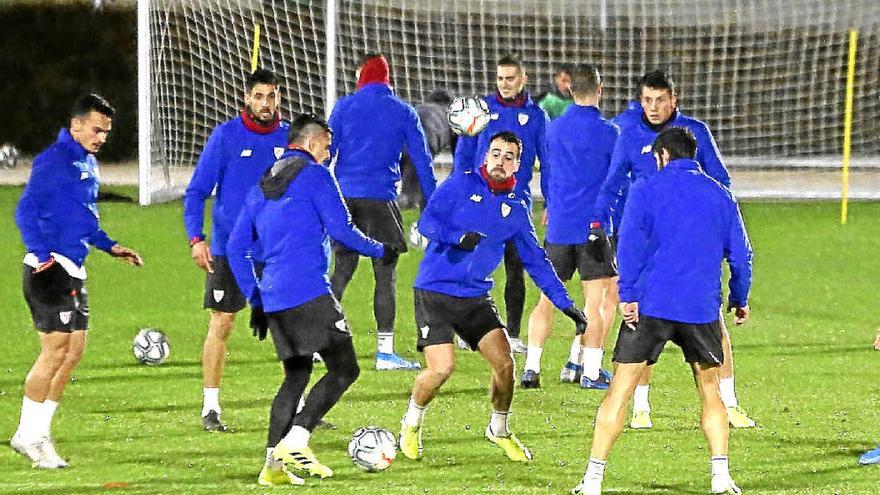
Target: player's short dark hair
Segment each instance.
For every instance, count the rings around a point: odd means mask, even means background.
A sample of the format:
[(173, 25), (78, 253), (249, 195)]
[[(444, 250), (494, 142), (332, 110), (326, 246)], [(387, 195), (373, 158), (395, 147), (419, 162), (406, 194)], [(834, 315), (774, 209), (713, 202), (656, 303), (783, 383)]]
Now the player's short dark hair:
[(571, 93), (579, 96), (586, 95), (590, 93), (595, 92), (601, 83), (601, 80), (598, 69), (592, 64), (578, 64), (570, 73), (572, 78), (571, 85)]
[(693, 133), (688, 129), (681, 127), (669, 127), (662, 130), (655, 139), (653, 145), (653, 152), (659, 155), (664, 148), (669, 154), (669, 161), (682, 158), (691, 159), (695, 158), (697, 147), (697, 141)]
[(301, 144), (307, 139), (321, 132), (332, 132), (327, 122), (322, 118), (310, 113), (304, 113), (295, 117), (291, 123), (288, 133), (288, 144)]
[(513, 54), (507, 54), (499, 59), (496, 64), (496, 66), (512, 66), (517, 68), (521, 72), (523, 72), (523, 68), (520, 58)]
[(557, 75), (564, 74), (573, 75), (573, 71), (577, 68), (571, 64), (567, 63), (563, 63), (557, 67), (554, 73), (554, 76), (559, 76)]
[(74, 103), (71, 109), (71, 118), (79, 118), (86, 117), (92, 110), (111, 118), (115, 115), (116, 111), (104, 97), (95, 93), (89, 93), (79, 97)]
[(245, 82), (245, 86), (246, 92), (250, 92), (257, 84), (264, 84), (278, 86), (278, 79), (274, 73), (266, 69), (260, 68), (248, 75)]
[(502, 140), (504, 142), (515, 144), (517, 147), (517, 160), (521, 157), (523, 149), (523, 144), (521, 139), (514, 133), (510, 131), (503, 131), (493, 135), (488, 141), (490, 144), (494, 141), (498, 139)]
[(676, 95), (676, 90), (673, 78), (667, 72), (660, 70), (653, 70), (643, 75), (638, 84), (638, 94), (641, 95), (643, 87), (647, 87), (653, 89), (668, 90), (672, 95)]

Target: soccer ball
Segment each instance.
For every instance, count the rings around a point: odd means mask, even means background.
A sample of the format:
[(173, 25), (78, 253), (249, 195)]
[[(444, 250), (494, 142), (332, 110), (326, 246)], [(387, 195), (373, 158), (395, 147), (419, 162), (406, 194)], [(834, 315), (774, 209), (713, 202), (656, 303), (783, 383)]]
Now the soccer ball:
[(429, 242), (428, 238), (422, 235), (418, 229), (417, 222), (413, 222), (410, 227), (408, 235), (408, 239), (410, 244), (414, 247), (418, 248), (422, 250), (426, 249)]
[(369, 472), (377, 472), (388, 468), (396, 457), (396, 441), (394, 436), (389, 430), (373, 426), (366, 426), (358, 429), (354, 434), (348, 446), (348, 453), (353, 463), (359, 468)]
[(0, 167), (10, 169), (16, 167), (20, 154), (18, 150), (12, 144), (3, 144), (0, 148)]
[(170, 355), (170, 346), (166, 335), (159, 330), (151, 328), (142, 328), (135, 337), (132, 344), (132, 351), (135, 357), (141, 364), (154, 365), (162, 364)]
[(490, 115), (488, 107), (485, 101), (481, 98), (475, 97), (459, 97), (455, 98), (448, 108), (447, 113), (448, 123), (455, 134), (466, 136), (474, 136), (484, 130), (490, 121)]

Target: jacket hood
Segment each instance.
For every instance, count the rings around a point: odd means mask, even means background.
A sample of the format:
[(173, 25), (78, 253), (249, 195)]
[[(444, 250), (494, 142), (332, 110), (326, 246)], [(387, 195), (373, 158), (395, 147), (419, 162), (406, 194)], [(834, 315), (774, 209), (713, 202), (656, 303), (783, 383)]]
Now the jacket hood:
[(362, 66), (359, 78), (357, 84), (358, 90), (366, 84), (375, 83), (381, 83), (386, 85), (390, 85), (390, 70), (387, 60), (381, 55), (367, 59)]
[(302, 154), (298, 153), (283, 158), (277, 161), (264, 173), (259, 182), (259, 186), (266, 199), (272, 200), (276, 200), (283, 196), (288, 187), (304, 168), (314, 162)]

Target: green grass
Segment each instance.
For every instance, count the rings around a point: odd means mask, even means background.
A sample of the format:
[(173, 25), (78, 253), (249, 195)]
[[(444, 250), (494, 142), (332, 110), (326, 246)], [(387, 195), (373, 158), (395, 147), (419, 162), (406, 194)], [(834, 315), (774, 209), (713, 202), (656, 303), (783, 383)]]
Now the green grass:
[[(72, 468), (58, 472), (37, 471), (9, 448), (0, 448), (0, 493), (33, 494), (154, 493), (219, 494), (229, 493), (548, 494), (566, 493), (581, 476), (601, 394), (554, 381), (566, 354), (573, 326), (560, 316), (544, 355), (544, 389), (515, 392), (512, 427), (536, 455), (531, 465), (514, 465), (481, 436), (489, 415), (488, 370), (477, 354), (459, 353), (457, 370), (429, 409), (425, 430), (426, 459), (419, 463), (400, 458), (388, 471), (372, 475), (356, 470), (344, 453), (350, 434), (360, 425), (377, 424), (396, 432), (409, 395), (413, 373), (372, 371), (371, 358), (375, 349), (371, 305), (371, 273), (363, 262), (343, 303), (354, 330), (362, 376), (327, 417), (340, 428), (315, 432), (312, 448), (338, 473), (330, 480), (309, 480), (303, 489), (265, 489), (255, 484), (263, 454), (270, 402), (282, 377), (270, 343), (253, 340), (242, 318), (231, 339), (222, 395), (225, 416), (234, 434), (206, 434), (200, 430), (201, 378), (200, 353), (208, 315), (200, 307), (203, 277), (190, 261), (178, 202), (143, 209), (131, 204), (103, 203), (101, 220), (110, 234), (143, 253), (147, 265), (138, 271), (97, 252), (89, 260), (92, 325), (87, 353), (65, 395), (52, 431)], [(742, 205), (756, 253), (751, 322), (733, 330), (739, 399), (760, 424), (759, 429), (732, 432), (730, 454), (734, 477), (747, 493), (808, 494), (875, 494), (880, 492), (880, 468), (858, 468), (855, 457), (880, 440), (880, 355), (869, 348), (876, 325), (880, 203), (852, 204), (850, 224), (841, 228), (834, 203), (750, 203)], [(680, 353), (671, 346), (660, 360), (652, 391), (654, 430), (645, 432), (624, 431), (613, 452), (606, 476), (606, 493), (708, 493), (708, 454), (699, 428), (697, 395)], [(39, 347), (20, 290), (20, 261), (23, 250), (11, 216), (20, 188), (0, 188), (0, 312), (4, 317), (0, 353), (0, 440), (12, 436), (18, 420), (23, 380)], [(415, 357), (411, 284), (420, 255), (412, 252), (403, 258), (399, 279), (397, 350)], [(130, 352), (130, 340), (141, 326), (155, 326), (168, 333), (173, 349), (170, 362), (158, 367), (136, 366)], [(536, 301), (536, 289), (529, 284), (528, 311)], [(107, 482), (129, 483), (125, 489), (101, 488)]]

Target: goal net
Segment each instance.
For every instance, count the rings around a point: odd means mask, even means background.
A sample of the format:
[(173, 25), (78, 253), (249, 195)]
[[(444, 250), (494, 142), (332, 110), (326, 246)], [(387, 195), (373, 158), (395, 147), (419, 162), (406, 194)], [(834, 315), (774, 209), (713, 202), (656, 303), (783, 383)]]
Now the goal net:
[[(141, 84), (149, 90), (141, 130), (150, 129), (141, 146), (142, 203), (180, 196), (211, 128), (236, 114), (242, 103), (244, 77), (250, 69), (255, 23), (260, 25), (259, 66), (275, 71), (283, 79), (282, 106), (285, 117), (302, 110), (323, 114), (336, 97), (355, 90), (354, 72), (363, 53), (384, 52), (392, 67), (392, 84), (399, 96), (416, 104), (437, 88), (455, 95), (483, 94), (493, 90), (495, 61), (513, 51), (521, 57), (529, 76), (528, 89), (533, 93), (549, 90), (554, 70), (562, 63), (590, 62), (599, 66), (604, 79), (603, 110), (608, 116), (620, 112), (635, 95), (635, 83), (645, 71), (660, 68), (671, 72), (678, 86), (680, 109), (708, 123), (732, 173), (738, 196), (818, 198), (839, 196), (850, 28), (858, 31), (852, 134), (853, 171), (851, 198), (880, 196), (880, 146), (880, 3), (875, 0), (799, 0), (764, 2), (689, 0), (658, 2), (651, 0), (447, 0), (439, 3), (422, 0), (287, 0), (154, 0), (148, 3), (141, 29), (149, 32), (149, 75)], [(336, 68), (326, 63), (329, 50)]]

